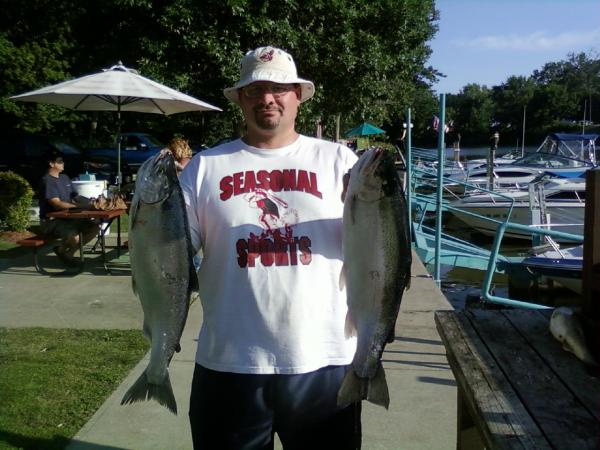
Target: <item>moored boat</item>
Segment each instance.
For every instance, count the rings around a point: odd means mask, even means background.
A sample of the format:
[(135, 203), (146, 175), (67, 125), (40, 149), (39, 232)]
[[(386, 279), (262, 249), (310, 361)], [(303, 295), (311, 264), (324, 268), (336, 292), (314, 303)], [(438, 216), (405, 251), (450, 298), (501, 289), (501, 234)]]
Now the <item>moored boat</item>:
[[(449, 203), (452, 214), (484, 235), (495, 236), (499, 223), (507, 221), (520, 224), (573, 234), (582, 235), (583, 231), (585, 204), (585, 179), (576, 178), (574, 179), (552, 179), (541, 183), (542, 189), (538, 191), (540, 195), (534, 198), (534, 204), (531, 203), (532, 193), (521, 190), (505, 190), (492, 193), (484, 193), (468, 195)], [(530, 239), (532, 235), (520, 230), (508, 230), (505, 236), (520, 239)]]
[(555, 280), (565, 287), (579, 294), (582, 294), (583, 244), (575, 247), (564, 249), (551, 250), (536, 256), (532, 256), (524, 258), (521, 263), (528, 270), (535, 275), (544, 276), (549, 279)]

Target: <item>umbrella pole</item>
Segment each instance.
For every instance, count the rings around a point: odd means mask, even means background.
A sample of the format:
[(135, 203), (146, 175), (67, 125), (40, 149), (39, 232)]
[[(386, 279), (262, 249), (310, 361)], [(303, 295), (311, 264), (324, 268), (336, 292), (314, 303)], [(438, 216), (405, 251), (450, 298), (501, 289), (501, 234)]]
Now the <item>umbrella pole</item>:
[(122, 179), (121, 174), (121, 142), (120, 138), (121, 130), (121, 99), (122, 98), (118, 97), (117, 108), (117, 165), (117, 186), (119, 193), (121, 190)]

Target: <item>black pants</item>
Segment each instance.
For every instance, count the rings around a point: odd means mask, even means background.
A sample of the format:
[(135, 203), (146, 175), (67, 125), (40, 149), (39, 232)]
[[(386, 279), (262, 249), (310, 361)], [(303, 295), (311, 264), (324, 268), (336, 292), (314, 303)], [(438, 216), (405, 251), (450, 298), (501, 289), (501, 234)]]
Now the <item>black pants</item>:
[(360, 450), (361, 443), (360, 402), (341, 409), (337, 405), (337, 391), (349, 366), (329, 366), (310, 373), (294, 375), (260, 375), (219, 372), (196, 365), (193, 379), (189, 411), (194, 450), (273, 450), (273, 433), (277, 433), (285, 450)]

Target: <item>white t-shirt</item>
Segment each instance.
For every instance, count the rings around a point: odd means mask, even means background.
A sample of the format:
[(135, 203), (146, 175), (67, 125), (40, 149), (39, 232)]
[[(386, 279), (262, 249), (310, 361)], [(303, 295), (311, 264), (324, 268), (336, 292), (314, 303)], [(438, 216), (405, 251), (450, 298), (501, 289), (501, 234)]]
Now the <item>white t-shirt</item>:
[(344, 337), (344, 326), (347, 309), (345, 290), (339, 289), (339, 276), (342, 264), (342, 178), (358, 158), (345, 146), (301, 135), (293, 144), (279, 149), (260, 149), (246, 145), (241, 139), (198, 153), (186, 167), (180, 178), (187, 208), (194, 249), (203, 248), (203, 259), (199, 273), (200, 294), (204, 317), (199, 336), (196, 362), (212, 370), (240, 373), (267, 374), (292, 374), (309, 372), (328, 365), (350, 364), (356, 348), (356, 339)]

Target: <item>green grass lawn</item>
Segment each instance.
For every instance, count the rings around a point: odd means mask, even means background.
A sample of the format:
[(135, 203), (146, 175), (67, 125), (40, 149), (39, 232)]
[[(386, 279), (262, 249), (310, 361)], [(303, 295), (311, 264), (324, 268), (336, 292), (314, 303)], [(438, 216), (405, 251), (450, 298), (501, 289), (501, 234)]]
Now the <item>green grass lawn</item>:
[(30, 328), (14, 329), (0, 328), (0, 449), (62, 449), (116, 388), (148, 349), (148, 343), (139, 330), (85, 330)]
[(0, 251), (7, 250), (17, 247), (17, 245), (11, 242), (5, 241), (1, 239), (0, 240)]

